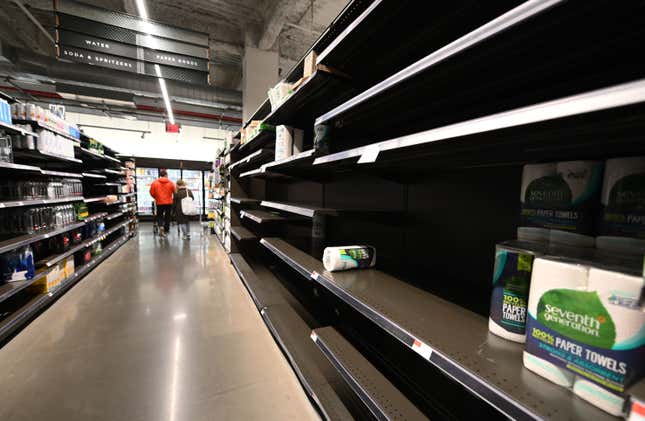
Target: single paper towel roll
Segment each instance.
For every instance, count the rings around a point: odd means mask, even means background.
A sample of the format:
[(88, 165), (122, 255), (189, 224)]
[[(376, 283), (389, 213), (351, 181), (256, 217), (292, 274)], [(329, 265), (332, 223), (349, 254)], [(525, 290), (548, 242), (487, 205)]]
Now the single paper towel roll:
[(572, 373), (553, 364), (526, 351), (523, 351), (523, 365), (529, 370), (537, 374), (558, 385), (569, 388), (573, 385), (575, 377)]
[(592, 382), (576, 376), (573, 387), (573, 391), (576, 395), (595, 406), (612, 415), (617, 416), (625, 415), (623, 409), (625, 402), (625, 397), (620, 395), (615, 394), (603, 388)]
[(560, 385), (569, 387), (573, 385), (574, 375), (566, 369), (558, 366), (545, 358), (550, 358), (551, 353), (550, 349), (554, 349), (555, 344), (551, 339), (554, 335), (541, 326), (539, 321), (543, 319), (544, 305), (540, 303), (546, 293), (549, 296), (570, 291), (586, 290), (588, 279), (588, 267), (574, 260), (554, 257), (541, 257), (534, 260), (528, 304), (527, 338), (524, 359), (525, 366), (530, 370)]
[[(645, 156), (637, 157), (611, 159), (607, 161), (603, 185), (602, 195), (603, 215), (601, 226), (601, 236), (616, 237), (630, 237), (642, 240), (641, 247), (645, 244)], [(614, 245), (620, 248), (627, 248), (616, 241), (606, 244), (610, 246)]]
[(326, 270), (330, 271), (339, 271), (358, 268), (366, 268), (374, 266), (376, 256), (374, 247), (363, 245), (357, 246), (327, 247), (324, 251), (323, 256), (323, 263)]
[(524, 343), (525, 338), (527, 303), (533, 262), (536, 256), (542, 256), (547, 248), (542, 244), (517, 241), (508, 241), (497, 245), (496, 249), (489, 323), (489, 330), (496, 335), (515, 342)]

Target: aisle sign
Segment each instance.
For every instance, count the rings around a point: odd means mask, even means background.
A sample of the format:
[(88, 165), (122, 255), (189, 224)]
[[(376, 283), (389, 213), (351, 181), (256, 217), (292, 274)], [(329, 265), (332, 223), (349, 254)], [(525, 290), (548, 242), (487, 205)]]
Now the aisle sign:
[(162, 77), (195, 84), (209, 84), (210, 55), (208, 34), (173, 27), (77, 2), (73, 0), (55, 0), (57, 56), (61, 59), (157, 77), (156, 66), (161, 70)]

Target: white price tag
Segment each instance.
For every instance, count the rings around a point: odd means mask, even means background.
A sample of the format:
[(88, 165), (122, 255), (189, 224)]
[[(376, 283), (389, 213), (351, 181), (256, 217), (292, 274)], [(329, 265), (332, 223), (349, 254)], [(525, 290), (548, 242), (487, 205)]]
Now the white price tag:
[(310, 338), (315, 342), (317, 341), (317, 337), (318, 338), (316, 333), (312, 331), (310, 335)]
[(371, 163), (375, 162), (378, 156), (380, 151), (380, 147), (378, 145), (374, 145), (369, 147), (363, 153), (357, 162), (359, 164), (367, 163)]
[(432, 354), (432, 348), (427, 345), (419, 340), (415, 339), (413, 344), (412, 347), (413, 350), (427, 360), (429, 360)]
[(315, 270), (313, 273), (312, 271), (311, 278), (314, 280), (318, 280), (319, 276), (319, 275)]

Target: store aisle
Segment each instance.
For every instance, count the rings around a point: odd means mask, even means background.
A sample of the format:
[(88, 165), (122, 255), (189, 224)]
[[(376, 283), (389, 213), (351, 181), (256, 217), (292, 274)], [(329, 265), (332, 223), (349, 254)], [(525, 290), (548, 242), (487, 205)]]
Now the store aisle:
[(178, 240), (175, 231), (166, 242), (153, 237), (151, 226), (142, 224), (139, 234), (91, 273), (0, 350), (0, 420), (127, 420), (174, 421), (272, 419), (314, 419), (318, 418), (291, 369), (274, 342), (216, 239), (202, 240), (195, 231), (190, 242)]

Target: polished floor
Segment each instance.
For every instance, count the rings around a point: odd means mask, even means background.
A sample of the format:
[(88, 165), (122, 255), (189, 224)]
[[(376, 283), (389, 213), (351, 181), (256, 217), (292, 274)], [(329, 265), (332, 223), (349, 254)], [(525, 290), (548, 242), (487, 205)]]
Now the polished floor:
[(80, 420), (175, 421), (224, 420), (305, 420), (318, 418), (289, 365), (276, 345), (224, 252), (214, 237), (202, 237), (195, 231), (191, 241), (180, 241), (174, 231), (168, 240), (160, 240), (151, 235), (151, 226), (142, 225), (141, 232), (82, 280), (0, 350), (0, 420)]

